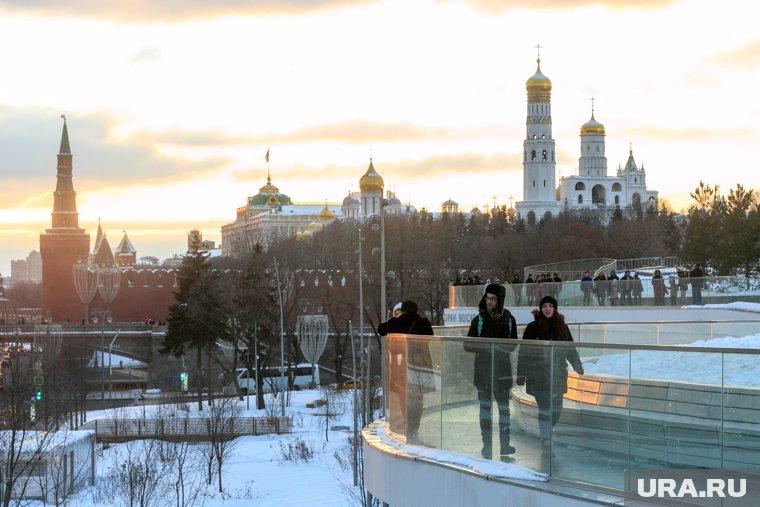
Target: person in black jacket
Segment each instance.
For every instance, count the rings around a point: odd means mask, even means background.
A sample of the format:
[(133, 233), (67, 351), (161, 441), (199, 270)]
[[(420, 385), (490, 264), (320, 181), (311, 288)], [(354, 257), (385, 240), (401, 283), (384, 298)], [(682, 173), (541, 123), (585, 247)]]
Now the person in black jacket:
[[(567, 364), (569, 363), (578, 375), (583, 375), (584, 371), (578, 353), (574, 347), (547, 347), (526, 345), (522, 343), (520, 347), (518, 358), (517, 385), (526, 385), (526, 392), (534, 396), (539, 410), (539, 428), (542, 444), (548, 449), (551, 430), (560, 417), (564, 395), (567, 391)], [(522, 340), (574, 341), (563, 316), (557, 311), (557, 300), (550, 296), (546, 296), (540, 300), (539, 310), (535, 315), (535, 320), (526, 327)]]
[[(430, 387), (426, 381), (430, 374), (429, 370), (433, 365), (427, 341), (410, 338), (406, 340), (389, 340), (388, 351), (390, 362), (390, 390), (400, 396), (401, 420), (406, 422), (405, 434), (409, 443), (418, 442), (418, 433), (423, 407), (423, 395)], [(393, 333), (415, 335), (434, 335), (430, 321), (426, 318), (418, 315), (418, 306), (413, 300), (407, 300), (402, 303), (398, 311), (394, 310), (394, 317), (378, 326), (378, 335), (385, 336)], [(392, 431), (402, 430), (394, 423), (390, 425)]]
[(480, 406), (479, 416), (483, 446), (481, 453), (483, 458), (492, 459), (492, 399), (496, 399), (499, 415), (499, 434), (501, 459), (507, 461), (509, 455), (515, 453), (515, 448), (510, 445), (510, 417), (509, 410), (510, 390), (512, 386), (512, 376), (510, 354), (516, 347), (517, 332), (515, 318), (504, 307), (505, 287), (495, 284), (488, 284), (479, 305), (479, 315), (472, 319), (467, 337), (499, 338), (505, 343), (489, 343), (473, 340), (464, 341), (464, 349), (469, 352), (474, 352), (474, 384), (477, 389)]

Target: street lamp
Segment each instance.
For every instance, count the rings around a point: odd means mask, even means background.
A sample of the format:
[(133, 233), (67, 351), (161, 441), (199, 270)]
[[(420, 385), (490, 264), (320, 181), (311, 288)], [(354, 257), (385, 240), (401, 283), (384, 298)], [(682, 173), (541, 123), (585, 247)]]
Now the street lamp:
[(102, 408), (105, 409), (105, 380), (104, 355), (105, 351), (104, 332), (104, 325), (107, 318), (110, 322), (110, 311), (106, 309), (95, 309), (92, 311), (93, 317), (93, 323), (97, 324), (99, 321), (101, 325), (101, 343), (99, 364), (101, 372), (101, 396)]
[(112, 373), (112, 348), (114, 343), (118, 337), (120, 332), (119, 328), (111, 341), (109, 345), (109, 387), (110, 397), (113, 398)]

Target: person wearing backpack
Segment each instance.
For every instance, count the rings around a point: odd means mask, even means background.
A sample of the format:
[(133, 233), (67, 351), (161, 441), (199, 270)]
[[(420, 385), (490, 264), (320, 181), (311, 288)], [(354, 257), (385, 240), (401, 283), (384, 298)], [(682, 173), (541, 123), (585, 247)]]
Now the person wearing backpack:
[(479, 417), (483, 447), (480, 455), (486, 459), (491, 459), (493, 446), (492, 435), (492, 401), (496, 399), (499, 416), (499, 428), (500, 460), (509, 461), (509, 455), (515, 453), (515, 448), (510, 445), (510, 419), (509, 406), (512, 377), (510, 354), (517, 346), (517, 328), (515, 318), (504, 306), (506, 290), (503, 286), (496, 284), (488, 284), (479, 305), (479, 313), (471, 322), (467, 337), (498, 338), (500, 343), (488, 343), (477, 340), (465, 340), (464, 350), (475, 353), (474, 362), (474, 377), (473, 382), (477, 390), (480, 407)]

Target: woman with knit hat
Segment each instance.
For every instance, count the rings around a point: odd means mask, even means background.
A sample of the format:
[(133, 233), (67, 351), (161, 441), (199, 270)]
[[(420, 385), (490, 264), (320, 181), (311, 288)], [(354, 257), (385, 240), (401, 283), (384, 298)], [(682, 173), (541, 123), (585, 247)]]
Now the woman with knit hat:
[[(548, 449), (552, 428), (560, 417), (564, 395), (567, 391), (567, 363), (571, 365), (576, 373), (583, 376), (584, 370), (575, 347), (554, 347), (534, 346), (522, 344), (518, 352), (517, 385), (526, 385), (526, 392), (534, 396), (539, 410), (539, 427), (541, 439), (544, 449)], [(541, 300), (533, 322), (529, 323), (524, 332), (523, 340), (574, 341), (563, 315), (557, 311), (558, 305), (557, 300), (551, 296), (545, 296)]]

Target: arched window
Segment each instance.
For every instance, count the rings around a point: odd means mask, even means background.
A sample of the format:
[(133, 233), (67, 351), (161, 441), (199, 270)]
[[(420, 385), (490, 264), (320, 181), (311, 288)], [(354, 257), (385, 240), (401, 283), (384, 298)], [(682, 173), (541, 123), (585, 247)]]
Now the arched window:
[(612, 186), (612, 191), (617, 192), (621, 191), (622, 189), (622, 187), (620, 183), (614, 183)]
[(546, 138), (545, 134), (542, 134), (541, 138), (544, 139)]
[(640, 211), (641, 209), (641, 197), (639, 193), (634, 193), (632, 196), (632, 206), (636, 211)]
[(603, 185), (595, 185), (592, 189), (592, 204), (606, 204), (606, 190)]
[(534, 189), (536, 185), (535, 184), (535, 180), (533, 180), (532, 185)]
[(543, 180), (543, 187), (546, 188), (546, 180)]
[(534, 211), (529, 211), (527, 217), (527, 221), (529, 225), (535, 225), (536, 221), (536, 216)]
[(637, 183), (637, 178), (634, 178), (634, 183)]
[(542, 150), (542, 160), (545, 161), (547, 160), (547, 150)]
[(535, 139), (533, 140), (537, 139), (537, 135), (535, 134), (534, 133), (532, 138)]
[(584, 183), (582, 182), (577, 182), (575, 186), (575, 190), (578, 191), (582, 191), (586, 189), (586, 187)]
[(552, 213), (550, 211), (546, 211), (544, 215), (544, 220), (548, 221), (549, 220), (552, 218)]
[(536, 152), (535, 150), (531, 150), (531, 161), (535, 161), (536, 159)]
[(614, 200), (615, 205), (619, 205), (620, 203), (620, 199), (619, 195), (615, 195)]
[(583, 202), (583, 197), (580, 193), (577, 197), (577, 200), (578, 204), (582, 204)]

